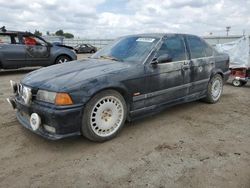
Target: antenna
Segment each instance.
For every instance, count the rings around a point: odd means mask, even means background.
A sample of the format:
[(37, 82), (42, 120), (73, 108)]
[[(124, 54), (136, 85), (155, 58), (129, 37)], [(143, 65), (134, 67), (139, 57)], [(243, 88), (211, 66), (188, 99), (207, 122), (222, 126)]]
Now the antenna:
[(231, 26), (228, 26), (226, 27), (227, 37), (231, 28)]

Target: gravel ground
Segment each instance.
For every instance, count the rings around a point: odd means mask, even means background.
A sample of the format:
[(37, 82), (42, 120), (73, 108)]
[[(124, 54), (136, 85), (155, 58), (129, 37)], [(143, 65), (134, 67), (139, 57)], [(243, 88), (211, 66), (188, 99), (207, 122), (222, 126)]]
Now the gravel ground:
[[(236, 88), (230, 85), (225, 85), (224, 92), (220, 102), (216, 104), (211, 105), (200, 102), (195, 102), (184, 104), (170, 108), (156, 115), (127, 124), (117, 138), (104, 143), (93, 143), (82, 137), (69, 138), (57, 141), (48, 141), (21, 127), (15, 117), (14, 111), (10, 108), (5, 99), (10, 95), (9, 80), (19, 80), (33, 68), (17, 70), (0, 72), (0, 187), (187, 187), (223, 187), (228, 188), (243, 187), (250, 188), (250, 182), (250, 85), (240, 88)], [(81, 54), (80, 58), (85, 57)]]

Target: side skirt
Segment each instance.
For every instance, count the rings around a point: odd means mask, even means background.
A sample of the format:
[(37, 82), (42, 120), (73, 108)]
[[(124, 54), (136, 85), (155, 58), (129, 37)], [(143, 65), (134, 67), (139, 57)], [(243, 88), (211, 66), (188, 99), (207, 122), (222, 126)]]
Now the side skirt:
[(139, 119), (145, 117), (149, 115), (153, 115), (175, 105), (190, 102), (195, 101), (206, 97), (206, 91), (202, 91), (204, 92), (198, 92), (191, 95), (186, 96), (182, 98), (177, 99), (170, 102), (163, 103), (158, 105), (154, 105), (146, 107), (132, 111), (129, 112), (128, 122), (129, 121), (131, 121)]

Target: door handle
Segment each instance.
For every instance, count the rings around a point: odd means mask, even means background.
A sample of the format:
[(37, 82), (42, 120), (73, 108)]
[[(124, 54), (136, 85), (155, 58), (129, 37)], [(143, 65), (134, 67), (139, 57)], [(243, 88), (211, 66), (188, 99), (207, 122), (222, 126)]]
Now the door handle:
[(182, 68), (183, 71), (189, 69), (189, 66), (185, 65), (183, 65)]
[(184, 71), (190, 68), (190, 63), (186, 61), (182, 64), (182, 66), (181, 67), (183, 71)]

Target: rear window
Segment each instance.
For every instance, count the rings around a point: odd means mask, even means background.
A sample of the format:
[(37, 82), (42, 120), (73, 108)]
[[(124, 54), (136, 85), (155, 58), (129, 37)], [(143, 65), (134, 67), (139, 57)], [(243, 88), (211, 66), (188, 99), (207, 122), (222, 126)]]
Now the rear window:
[(11, 37), (8, 35), (0, 35), (0, 44), (11, 44)]
[(203, 42), (198, 37), (194, 36), (187, 36), (187, 39), (189, 47), (191, 53), (191, 57), (192, 59), (206, 57), (205, 51), (205, 47)]

